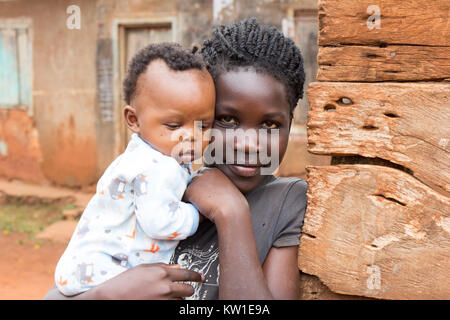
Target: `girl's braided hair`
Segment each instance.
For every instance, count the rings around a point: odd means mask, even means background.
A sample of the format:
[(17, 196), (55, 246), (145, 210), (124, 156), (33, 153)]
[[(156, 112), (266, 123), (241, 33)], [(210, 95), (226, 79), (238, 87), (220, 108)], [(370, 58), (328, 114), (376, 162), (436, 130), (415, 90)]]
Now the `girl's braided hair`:
[(274, 27), (259, 24), (255, 18), (251, 18), (227, 26), (221, 25), (214, 29), (212, 38), (204, 41), (201, 53), (214, 80), (222, 73), (244, 67), (260, 72), (267, 73), (283, 83), (286, 89), (286, 95), (292, 113), (298, 102), (303, 96), (303, 87), (305, 79), (302, 56), (300, 50), (291, 39), (285, 36)]

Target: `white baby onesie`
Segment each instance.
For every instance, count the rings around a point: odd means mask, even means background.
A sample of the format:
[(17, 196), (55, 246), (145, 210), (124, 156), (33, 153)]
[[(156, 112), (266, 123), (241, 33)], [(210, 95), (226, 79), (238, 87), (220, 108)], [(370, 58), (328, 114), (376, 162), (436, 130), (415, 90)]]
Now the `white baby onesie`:
[(55, 275), (55, 282), (59, 290), (66, 295), (73, 295), (87, 290), (105, 281), (134, 266), (145, 263), (168, 262), (179, 241), (195, 233), (199, 222), (199, 211), (191, 204), (181, 201), (187, 185), (191, 180), (191, 167), (178, 164), (176, 160), (157, 151), (137, 135), (133, 134), (125, 152), (112, 162), (98, 182), (96, 193), (87, 206), (69, 243), (67, 248), (57, 264)]

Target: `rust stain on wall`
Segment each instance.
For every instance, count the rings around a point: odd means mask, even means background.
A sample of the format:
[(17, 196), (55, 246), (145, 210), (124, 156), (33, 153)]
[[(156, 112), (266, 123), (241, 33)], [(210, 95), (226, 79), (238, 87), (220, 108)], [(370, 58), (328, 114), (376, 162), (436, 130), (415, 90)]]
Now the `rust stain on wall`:
[(42, 156), (38, 140), (38, 134), (33, 122), (26, 112), (21, 110), (0, 110), (0, 176), (9, 179), (21, 179), (33, 182), (42, 182), (45, 178), (41, 170)]
[(97, 146), (95, 142), (94, 137), (84, 136), (76, 128), (73, 116), (70, 116), (67, 122), (62, 124), (56, 129), (54, 142), (51, 154), (46, 154), (46, 159), (43, 165), (43, 170), (46, 177), (54, 183), (71, 187), (79, 187), (89, 185), (93, 183), (97, 180)]

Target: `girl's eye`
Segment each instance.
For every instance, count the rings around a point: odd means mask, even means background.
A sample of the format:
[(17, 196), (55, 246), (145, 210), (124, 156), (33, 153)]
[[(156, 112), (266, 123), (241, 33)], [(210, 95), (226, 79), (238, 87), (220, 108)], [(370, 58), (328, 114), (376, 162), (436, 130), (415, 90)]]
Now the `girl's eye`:
[(237, 122), (235, 118), (233, 116), (225, 115), (227, 116), (222, 116), (218, 117), (218, 121), (229, 125), (231, 124), (235, 124)]
[(279, 128), (279, 124), (275, 122), (271, 121), (266, 121), (263, 123), (263, 127), (266, 129), (275, 129)]

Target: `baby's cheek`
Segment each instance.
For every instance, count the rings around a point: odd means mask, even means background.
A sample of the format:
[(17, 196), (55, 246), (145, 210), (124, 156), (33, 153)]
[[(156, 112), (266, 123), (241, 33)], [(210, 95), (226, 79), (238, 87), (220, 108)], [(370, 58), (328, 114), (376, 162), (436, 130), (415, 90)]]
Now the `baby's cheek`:
[(162, 136), (159, 140), (156, 145), (155, 145), (160, 152), (167, 156), (173, 156), (173, 154), (178, 154), (181, 149), (182, 145), (177, 141), (173, 141), (166, 136)]
[(206, 148), (207, 148), (210, 142), (209, 143), (209, 139), (208, 141), (202, 141), (202, 153), (204, 153)]

